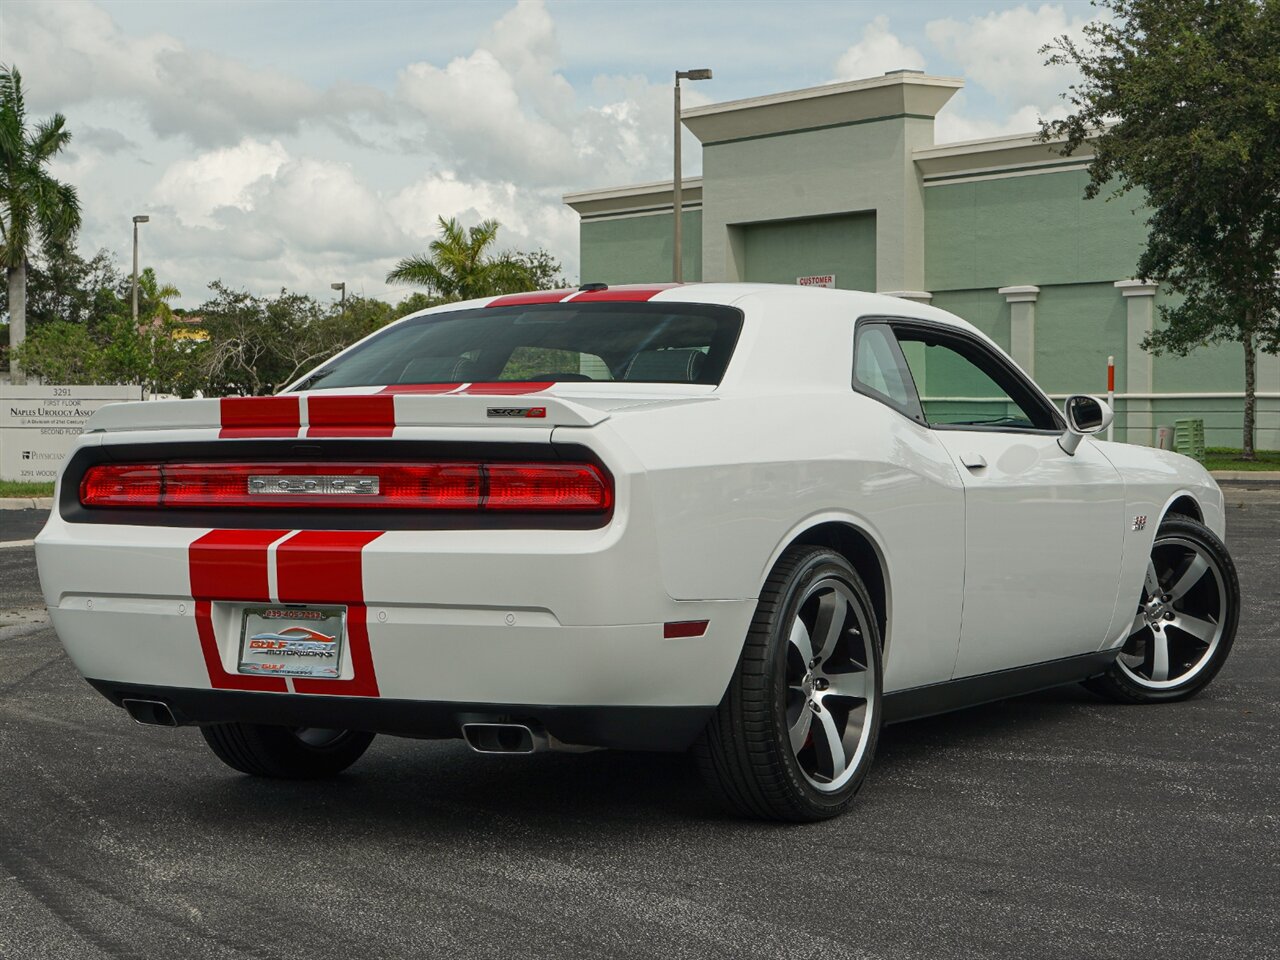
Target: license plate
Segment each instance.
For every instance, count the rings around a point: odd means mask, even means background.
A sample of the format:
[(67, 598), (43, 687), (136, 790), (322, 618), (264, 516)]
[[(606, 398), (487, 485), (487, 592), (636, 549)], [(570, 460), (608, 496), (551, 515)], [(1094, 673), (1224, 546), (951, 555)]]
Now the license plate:
[(239, 665), (239, 673), (334, 679), (340, 676), (342, 656), (346, 640), (346, 607), (288, 606), (251, 606), (243, 611)]

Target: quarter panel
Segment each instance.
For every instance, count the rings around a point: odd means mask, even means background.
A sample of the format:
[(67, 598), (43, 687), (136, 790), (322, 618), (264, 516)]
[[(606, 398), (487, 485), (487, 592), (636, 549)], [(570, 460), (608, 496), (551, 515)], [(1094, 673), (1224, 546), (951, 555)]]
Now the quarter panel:
[(958, 643), (963, 575), (963, 492), (958, 473), (932, 432), (847, 388), (847, 393), (818, 392), (796, 395), (722, 396), (716, 403), (636, 414), (620, 413), (592, 433), (612, 434), (643, 464), (650, 494), (663, 582), (672, 598), (698, 600), (757, 598), (773, 560), (793, 537), (822, 518), (840, 514), (881, 545), (895, 603), (887, 632), (886, 690), (950, 679)]

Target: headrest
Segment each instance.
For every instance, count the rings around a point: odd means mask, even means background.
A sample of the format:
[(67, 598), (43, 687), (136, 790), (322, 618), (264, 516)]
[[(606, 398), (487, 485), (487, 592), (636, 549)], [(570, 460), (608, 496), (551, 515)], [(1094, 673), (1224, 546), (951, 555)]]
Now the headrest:
[(624, 379), (635, 381), (680, 382), (692, 382), (696, 381), (707, 356), (699, 349), (689, 348), (678, 348), (647, 351), (637, 354), (628, 366)]

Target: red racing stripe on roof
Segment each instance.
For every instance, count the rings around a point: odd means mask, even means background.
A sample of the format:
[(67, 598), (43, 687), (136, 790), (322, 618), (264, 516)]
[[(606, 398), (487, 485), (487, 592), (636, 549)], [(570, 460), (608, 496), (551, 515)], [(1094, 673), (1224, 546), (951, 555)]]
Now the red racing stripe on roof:
[(286, 680), (282, 677), (254, 676), (229, 673), (225, 670), (213, 622), (211, 601), (220, 600), (259, 602), (269, 602), (268, 547), (288, 532), (283, 530), (213, 530), (193, 542), (188, 549), (190, 588), (194, 602), (197, 634), (211, 686), (215, 689), (230, 689), (260, 692), (287, 692)]
[(562, 290), (542, 291), (534, 291), (503, 296), (497, 298), (486, 305), (488, 307), (498, 307), (542, 304), (559, 302), (574, 292), (571, 288)]
[(553, 386), (553, 382), (526, 382), (510, 381), (508, 382), (480, 382), (468, 384), (460, 393), (472, 395), (521, 395), (542, 392)]
[(293, 688), (296, 693), (347, 696), (378, 697), (379, 691), (369, 640), (367, 610), (364, 604), (362, 550), (381, 535), (382, 531), (298, 531), (276, 548), (277, 592), (281, 603), (347, 604), (347, 644), (354, 676), (348, 680), (293, 678)]
[(644, 284), (615, 286), (600, 290), (589, 290), (578, 294), (573, 298), (572, 303), (587, 302), (639, 302), (648, 301), (659, 293), (683, 285), (672, 283), (664, 284)]
[(301, 426), (299, 397), (295, 396), (273, 396), (269, 397), (225, 397), (220, 399), (220, 438), (267, 437), (296, 437)]
[(391, 437), (395, 427), (394, 396), (376, 394), (370, 395), (310, 396), (307, 403), (308, 422), (307, 437)]

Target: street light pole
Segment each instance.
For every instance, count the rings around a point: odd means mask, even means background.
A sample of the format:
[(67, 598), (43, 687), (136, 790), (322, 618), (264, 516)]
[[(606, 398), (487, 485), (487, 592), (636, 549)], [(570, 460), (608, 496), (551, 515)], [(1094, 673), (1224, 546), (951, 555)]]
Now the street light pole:
[(674, 87), (674, 125), (673, 148), (674, 169), (673, 186), (673, 281), (678, 283), (683, 281), (682, 266), (682, 211), (681, 104), (681, 88), (680, 83), (681, 79), (696, 80), (712, 79), (711, 69), (696, 69), (685, 71), (676, 71)]
[(136, 215), (132, 217), (133, 227), (133, 263), (132, 286), (132, 318), (136, 329), (139, 309), (138, 298), (139, 260), (139, 233), (138, 228), (139, 224), (149, 222), (149, 215)]
[(331, 289), (340, 291), (340, 313), (345, 314), (345, 302), (346, 286), (345, 282), (336, 282), (331, 284)]

